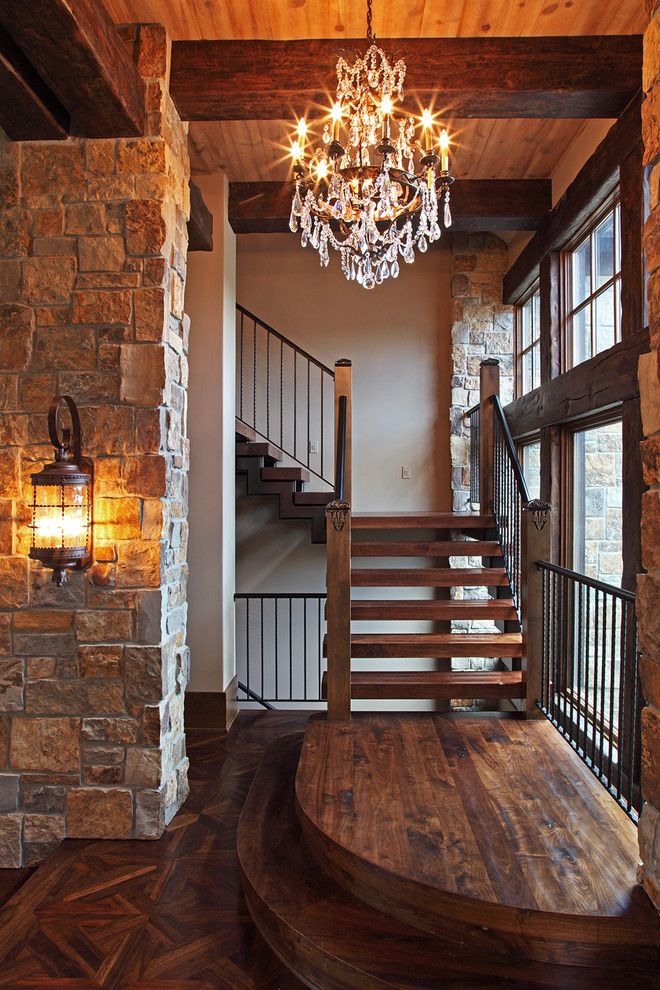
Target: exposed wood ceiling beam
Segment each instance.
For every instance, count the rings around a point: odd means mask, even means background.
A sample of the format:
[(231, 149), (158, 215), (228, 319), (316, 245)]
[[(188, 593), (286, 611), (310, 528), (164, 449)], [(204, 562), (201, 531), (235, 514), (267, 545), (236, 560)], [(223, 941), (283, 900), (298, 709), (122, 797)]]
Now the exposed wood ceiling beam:
[(188, 231), (188, 251), (213, 251), (213, 217), (205, 203), (200, 188), (191, 179), (190, 184), (190, 218), (187, 225)]
[(67, 138), (69, 126), (69, 115), (53, 95), (6, 32), (0, 28), (0, 126), (12, 140), (57, 140)]
[[(407, 64), (405, 90), (411, 106), (433, 104), (440, 112), (461, 117), (490, 118), (525, 117), (616, 118), (641, 85), (642, 45), (641, 36), (605, 36), (601, 37), (572, 37), (389, 39), (378, 41), (387, 52), (405, 57)], [(288, 119), (295, 113), (305, 113), (315, 104), (328, 107), (338, 53), (362, 52), (365, 41), (306, 40), (282, 42), (248, 41), (185, 41), (173, 43), (171, 93), (184, 120)]]
[[(535, 230), (551, 205), (551, 180), (537, 180), (459, 180), (452, 186), (451, 201), (453, 220), (452, 229), (461, 231), (494, 230)], [(229, 221), (235, 233), (268, 233), (289, 231), (288, 227), (293, 191), (291, 183), (266, 182), (231, 182), (229, 188)]]
[(613, 407), (628, 399), (635, 398), (639, 393), (637, 373), (639, 356), (649, 350), (649, 330), (641, 330), (607, 350), (580, 364), (507, 405), (505, 412), (512, 435), (516, 439), (545, 428), (592, 414), (596, 411)]
[(68, 111), (77, 131), (90, 137), (129, 136), (142, 134), (144, 127), (144, 85), (128, 50), (101, 2), (92, 0), (0, 0), (0, 22), (40, 76)]
[(609, 131), (594, 153), (587, 161), (564, 194), (544, 220), (535, 236), (523, 250), (505, 276), (503, 285), (504, 301), (508, 303), (516, 302), (533, 284), (538, 276), (540, 262), (549, 252), (561, 249), (580, 229), (594, 210), (615, 188), (619, 180), (619, 167), (622, 162), (641, 140), (641, 94), (638, 93)]

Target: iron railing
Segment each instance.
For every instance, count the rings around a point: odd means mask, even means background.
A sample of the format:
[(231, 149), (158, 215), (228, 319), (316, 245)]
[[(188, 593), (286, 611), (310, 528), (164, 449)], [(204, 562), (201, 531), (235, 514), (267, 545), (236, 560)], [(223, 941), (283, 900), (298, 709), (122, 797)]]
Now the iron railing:
[(542, 573), (543, 605), (541, 698), (536, 703), (578, 753), (584, 762), (633, 819), (637, 819), (641, 806), (640, 785), (640, 718), (642, 699), (638, 667), (635, 598), (633, 593), (542, 560), (536, 564)]
[(508, 576), (513, 602), (520, 620), (522, 618), (522, 602), (523, 568), (527, 567), (523, 556), (523, 527), (525, 520), (523, 514), (530, 500), (529, 493), (511, 434), (498, 396), (492, 396), (494, 410), (493, 423), (493, 499), (492, 510), (499, 541), (502, 547), (503, 561)]
[(480, 449), (480, 405), (478, 404), (467, 411), (465, 415), (468, 420), (468, 425), (470, 441), (470, 501), (474, 504), (478, 504), (480, 500), (480, 475), (479, 471)]
[(320, 703), (323, 672), (323, 639), (325, 631), (325, 593), (293, 593), (289, 594), (235, 594), (235, 605), (237, 674), (239, 682), (239, 700), (256, 700), (260, 703), (282, 703), (290, 705), (302, 703)]
[(246, 309), (237, 304), (237, 366), (236, 415), (238, 419), (328, 484), (333, 484), (333, 428), (334, 372)]

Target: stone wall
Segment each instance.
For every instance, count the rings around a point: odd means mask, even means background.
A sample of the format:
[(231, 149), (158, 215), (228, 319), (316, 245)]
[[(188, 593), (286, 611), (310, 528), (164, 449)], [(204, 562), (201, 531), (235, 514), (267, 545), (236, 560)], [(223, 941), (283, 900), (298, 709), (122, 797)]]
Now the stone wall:
[[(186, 262), (189, 166), (185, 130), (167, 93), (168, 45), (164, 31), (155, 25), (123, 30), (147, 85), (147, 126), (145, 138), (0, 144), (0, 523), (0, 866), (23, 866), (41, 859), (62, 837), (156, 838), (187, 795), (187, 764), (183, 726), (183, 693), (187, 677), (186, 618), (187, 475), (186, 405), (188, 324), (182, 309)], [(95, 462), (94, 563), (86, 573), (76, 572), (61, 590), (51, 583), (51, 572), (28, 560), (30, 475), (52, 456), (45, 420), (49, 402), (57, 392), (70, 394), (81, 407), (84, 452)]]
[[(507, 267), (507, 245), (493, 233), (454, 233), (453, 238), (453, 264), (451, 284), (452, 306), (452, 398), (450, 410), (450, 445), (453, 511), (469, 511), (472, 507), (470, 500), (470, 463), (469, 423), (465, 416), (466, 411), (479, 402), (480, 363), (487, 358), (496, 358), (500, 365), (500, 385), (502, 401), (505, 405), (513, 399), (513, 307), (502, 304), (502, 280)], [(494, 623), (475, 620), (453, 620), (451, 629), (456, 632), (495, 632)], [(499, 661), (481, 658), (460, 658), (452, 661), (452, 669), (495, 669)], [(489, 597), (485, 588), (452, 588), (452, 597), (459, 599)], [(453, 565), (461, 567), (482, 567), (482, 558), (454, 558)], [(452, 708), (492, 707), (493, 704), (458, 700), (452, 702)]]
[(643, 881), (649, 894), (660, 909), (660, 3), (656, 0), (646, 0), (650, 22), (644, 37), (643, 87), (646, 95), (642, 108), (642, 126), (644, 142), (644, 164), (648, 173), (650, 189), (649, 215), (645, 225), (644, 240), (648, 278), (648, 318), (652, 351), (640, 359), (639, 377), (643, 432), (646, 438), (642, 443), (643, 478), (650, 489), (643, 495), (642, 518), (642, 563), (647, 573), (639, 576), (637, 584), (637, 606), (644, 695), (648, 703), (642, 714), (642, 791), (645, 802), (641, 816), (639, 834)]
[(454, 233), (453, 238), (453, 265), (451, 285), (452, 304), (452, 398), (450, 412), (453, 511), (470, 510), (469, 425), (465, 417), (466, 411), (479, 402), (479, 365), (485, 358), (496, 358), (500, 364), (501, 401), (505, 405), (513, 399), (513, 307), (502, 304), (502, 280), (507, 268), (507, 245), (493, 233)]

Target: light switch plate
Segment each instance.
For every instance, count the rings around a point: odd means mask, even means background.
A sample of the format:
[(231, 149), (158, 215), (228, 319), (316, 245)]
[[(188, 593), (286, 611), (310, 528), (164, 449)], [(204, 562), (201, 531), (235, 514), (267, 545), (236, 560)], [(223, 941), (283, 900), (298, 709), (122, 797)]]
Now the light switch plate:
[(404, 465), (401, 469), (401, 476), (403, 480), (410, 480), (412, 477), (412, 467), (408, 465)]
[(319, 441), (315, 441), (309, 440), (309, 454), (319, 454)]

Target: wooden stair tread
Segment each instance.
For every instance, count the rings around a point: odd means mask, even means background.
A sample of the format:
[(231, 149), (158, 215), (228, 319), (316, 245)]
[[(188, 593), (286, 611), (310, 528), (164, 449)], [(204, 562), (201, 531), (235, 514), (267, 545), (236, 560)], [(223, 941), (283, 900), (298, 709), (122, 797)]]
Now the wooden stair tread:
[(307, 482), (311, 479), (309, 473), (305, 468), (277, 466), (275, 467), (262, 467), (260, 473), (262, 481), (271, 481), (278, 482), (282, 481), (301, 482)]
[(497, 541), (487, 541), (471, 540), (457, 541), (412, 541), (408, 542), (368, 541), (352, 541), (351, 550), (353, 557), (391, 557), (398, 556), (421, 557), (437, 557), (460, 556), (493, 557), (502, 555), (501, 547)]
[(421, 528), (440, 529), (486, 528), (493, 527), (493, 516), (475, 513), (427, 512), (412, 512), (408, 513), (352, 513), (352, 529), (417, 529)]
[(268, 442), (236, 442), (236, 457), (261, 457), (274, 462), (281, 461), (285, 455), (279, 448)]
[(312, 491), (306, 491), (304, 492), (298, 492), (294, 493), (293, 500), (296, 505), (304, 505), (325, 507), (328, 503), (334, 499), (334, 492)]
[(252, 442), (256, 441), (257, 437), (256, 431), (251, 427), (241, 421), (240, 419), (236, 418), (235, 423), (235, 433), (237, 440), (245, 442)]
[(459, 719), (429, 714), (357, 714), (348, 723), (312, 718), (308, 724), (296, 780), (299, 819), (313, 855), (336, 882), (377, 909), (441, 937), (449, 919), (489, 928), (500, 950), (511, 935), (527, 941), (511, 957), (545, 950), (551, 973), (550, 985), (559, 986), (553, 966), (560, 954), (581, 969), (584, 949), (595, 954), (628, 943), (633, 973), (637, 946), (645, 959), (657, 941), (658, 922), (651, 903), (636, 882), (638, 852), (636, 828), (548, 720), (480, 720), (478, 716)]
[[(351, 671), (351, 697), (355, 699), (432, 699), (447, 700), (461, 698), (500, 699), (521, 698), (525, 696), (525, 681), (523, 672), (519, 671)], [(326, 697), (327, 673), (324, 673), (322, 687), (322, 697)]]
[(509, 583), (504, 568), (354, 568), (351, 572), (351, 582), (353, 586), (373, 587), (380, 586), (424, 586), (428, 587), (501, 586)]
[[(496, 633), (492, 634), (472, 633), (367, 633), (351, 635), (351, 654), (353, 658), (405, 658), (426, 657), (443, 659), (457, 657), (515, 658), (522, 656), (522, 637), (520, 633)], [(327, 657), (327, 635), (323, 644), (323, 655)]]
[(412, 599), (382, 600), (353, 600), (351, 604), (351, 615), (354, 620), (390, 620), (402, 619), (415, 620), (448, 619), (513, 620), (518, 619), (514, 605), (505, 599), (471, 600), (416, 600)]

